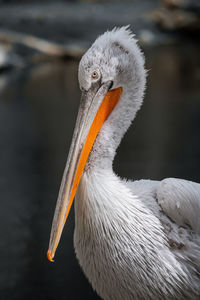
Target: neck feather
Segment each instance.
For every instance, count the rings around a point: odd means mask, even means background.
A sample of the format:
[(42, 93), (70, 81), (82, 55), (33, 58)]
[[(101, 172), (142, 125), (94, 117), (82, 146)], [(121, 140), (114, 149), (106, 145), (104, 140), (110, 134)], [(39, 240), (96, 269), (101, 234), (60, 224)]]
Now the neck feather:
[(145, 85), (145, 72), (143, 68), (143, 74), (130, 83), (123, 87), (123, 91), (118, 103), (108, 118), (103, 125), (98, 135), (94, 144), (91, 152), (86, 166), (86, 170), (95, 167), (103, 168), (108, 169), (112, 168), (113, 161), (118, 147), (124, 135), (134, 119), (142, 103)]

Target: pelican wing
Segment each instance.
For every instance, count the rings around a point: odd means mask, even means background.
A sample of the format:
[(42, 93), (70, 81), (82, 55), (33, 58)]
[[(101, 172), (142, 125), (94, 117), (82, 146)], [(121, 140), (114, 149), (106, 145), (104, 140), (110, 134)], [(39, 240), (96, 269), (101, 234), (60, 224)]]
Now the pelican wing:
[(162, 208), (165, 214), (180, 226), (189, 227), (196, 233), (200, 233), (200, 184), (193, 182), (185, 180), (173, 178), (169, 178), (161, 181), (158, 186), (157, 191), (157, 199), (159, 204)]

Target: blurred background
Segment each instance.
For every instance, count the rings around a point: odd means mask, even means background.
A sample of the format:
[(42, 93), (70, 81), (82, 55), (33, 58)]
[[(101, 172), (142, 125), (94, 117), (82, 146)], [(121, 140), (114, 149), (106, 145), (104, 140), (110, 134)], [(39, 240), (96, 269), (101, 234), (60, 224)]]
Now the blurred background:
[(144, 104), (133, 125), (126, 135), (119, 149), (114, 165), (114, 171), (122, 177), (137, 179), (148, 178), (160, 180), (166, 177), (179, 177), (199, 182), (200, 166), (200, 33), (200, 0), (168, 0), (158, 1), (154, 0), (112, 1), (28, 1), (0, 0), (0, 251), (1, 255), (0, 270), (0, 300), (50, 300), (99, 299), (84, 276), (76, 260), (73, 247), (74, 213), (72, 208), (57, 253), (55, 263), (51, 264), (46, 258), (52, 219), (59, 187), (70, 144), (79, 103), (80, 95), (77, 79), (77, 69), (80, 58), (97, 36), (106, 30), (118, 26), (130, 24), (130, 28), (134, 31), (146, 58), (146, 68), (149, 70), (147, 88)]

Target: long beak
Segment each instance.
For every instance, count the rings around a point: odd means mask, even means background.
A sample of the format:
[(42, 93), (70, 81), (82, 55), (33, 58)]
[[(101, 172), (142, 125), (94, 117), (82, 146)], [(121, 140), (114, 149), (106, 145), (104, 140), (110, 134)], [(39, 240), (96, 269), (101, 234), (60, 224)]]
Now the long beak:
[(81, 102), (75, 128), (69, 153), (60, 188), (57, 202), (52, 225), (48, 253), (47, 251), (47, 256), (50, 261), (53, 261), (54, 256), (62, 233), (62, 231), (72, 205), (74, 197), (86, 163), (91, 150), (97, 135), (101, 127), (117, 103), (122, 92), (122, 88), (120, 88), (109, 90), (111, 86), (111, 80), (101, 85), (99, 89), (90, 89), (89, 91), (82, 94)]

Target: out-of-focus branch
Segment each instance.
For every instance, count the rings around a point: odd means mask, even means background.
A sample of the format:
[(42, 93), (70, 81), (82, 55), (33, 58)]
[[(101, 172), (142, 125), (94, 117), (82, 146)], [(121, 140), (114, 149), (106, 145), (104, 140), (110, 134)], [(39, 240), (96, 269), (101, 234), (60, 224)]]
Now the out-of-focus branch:
[(163, 29), (172, 31), (173, 30), (187, 30), (195, 32), (196, 31), (200, 31), (200, 4), (199, 0), (162, 0), (161, 3), (162, 5), (160, 9), (154, 11), (151, 15), (152, 19)]
[(14, 44), (20, 44), (38, 51), (39, 52), (49, 56), (76, 58), (78, 58), (82, 56), (84, 52), (84, 50), (73, 46), (71, 45), (60, 45), (53, 42), (47, 41), (43, 39), (26, 34), (16, 32), (8, 30), (0, 30), (0, 42)]

